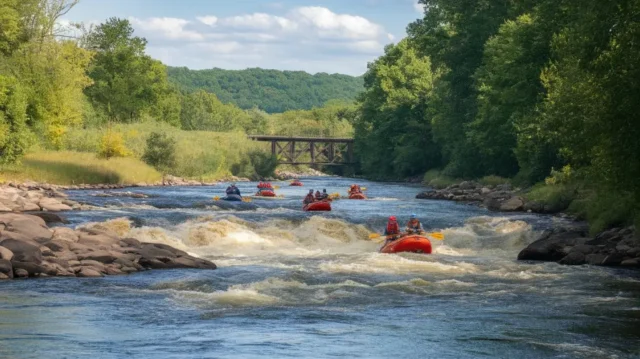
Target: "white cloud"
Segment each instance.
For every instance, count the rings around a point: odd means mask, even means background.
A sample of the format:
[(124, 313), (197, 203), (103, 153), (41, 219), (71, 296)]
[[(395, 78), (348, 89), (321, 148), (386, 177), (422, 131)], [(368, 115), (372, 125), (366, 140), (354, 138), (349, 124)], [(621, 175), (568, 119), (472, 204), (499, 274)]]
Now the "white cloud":
[(218, 21), (218, 18), (215, 16), (204, 16), (202, 17), (196, 17), (197, 20), (206, 25), (211, 26), (215, 26)]
[(383, 27), (359, 16), (339, 14), (334, 13), (327, 8), (319, 7), (301, 7), (292, 11), (291, 17), (296, 19), (303, 24), (309, 25), (316, 30), (319, 35), (323, 36), (342, 37), (354, 39), (362, 39), (375, 38), (388, 35), (384, 31)]
[(288, 19), (282, 17), (261, 13), (254, 13), (256, 14), (243, 15), (224, 18), (220, 20), (220, 26), (225, 26), (235, 28), (247, 29), (274, 30), (294, 30), (298, 27), (296, 23)]
[(218, 67), (236, 69), (256, 67), (298, 70), (313, 72), (338, 72), (359, 75), (365, 71), (367, 63), (382, 54), (385, 44), (395, 38), (384, 27), (361, 16), (335, 13), (324, 7), (296, 7), (280, 16), (264, 13), (240, 14), (236, 16), (222, 17), (211, 15), (197, 16), (194, 21), (176, 18), (130, 18), (137, 35), (146, 37), (149, 41), (148, 52), (171, 66), (186, 66), (194, 68), (205, 68)]
[(136, 27), (146, 33), (152, 33), (158, 35), (158, 34), (170, 40), (188, 40), (197, 41), (204, 40), (205, 36), (198, 32), (184, 29), (191, 22), (183, 19), (166, 17), (160, 18), (139, 19), (132, 16), (129, 20)]

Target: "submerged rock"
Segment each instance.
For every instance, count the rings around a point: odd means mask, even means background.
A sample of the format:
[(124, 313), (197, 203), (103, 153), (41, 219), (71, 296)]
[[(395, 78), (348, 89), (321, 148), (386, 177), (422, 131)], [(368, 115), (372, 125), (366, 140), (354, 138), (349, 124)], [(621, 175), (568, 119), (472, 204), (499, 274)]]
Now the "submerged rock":
[(149, 269), (189, 268), (200, 269), (216, 269), (216, 265), (209, 261), (194, 257), (185, 252), (164, 244), (140, 242), (132, 238), (120, 238), (116, 233), (101, 227), (75, 230), (64, 228), (49, 229), (42, 218), (24, 214), (0, 213), (0, 279), (60, 276), (95, 277), (126, 274)]

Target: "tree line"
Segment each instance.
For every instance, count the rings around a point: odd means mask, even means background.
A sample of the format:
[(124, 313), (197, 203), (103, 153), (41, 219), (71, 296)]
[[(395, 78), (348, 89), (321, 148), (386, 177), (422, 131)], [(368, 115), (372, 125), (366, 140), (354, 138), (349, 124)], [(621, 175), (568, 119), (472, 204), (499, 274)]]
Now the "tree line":
[(640, 122), (638, 115), (640, 108), (640, 48), (636, 45), (640, 36), (640, 0), (601, 1), (597, 0), (571, 1), (565, 0), (522, 1), (419, 0), (426, 10), (423, 17), (408, 26), (408, 37), (396, 45), (387, 46), (384, 55), (369, 65), (365, 78), (365, 91), (359, 99), (360, 113), (354, 125), (363, 171), (381, 177), (401, 177), (421, 174), (431, 169), (442, 169), (446, 175), (459, 178), (477, 178), (488, 175), (513, 177), (521, 184), (532, 184), (562, 170), (595, 185), (599, 191), (612, 190), (632, 195), (640, 203)]
[(302, 71), (284, 71), (255, 68), (243, 70), (226, 70), (217, 68), (204, 70), (193, 70), (183, 67), (168, 67), (168, 73), (170, 81), (186, 92), (193, 92), (201, 90), (216, 94), (223, 103), (232, 103), (243, 109), (257, 108), (268, 113), (280, 113), (292, 110), (309, 110), (313, 108), (321, 107), (330, 100), (341, 100), (345, 102), (353, 102), (358, 94), (363, 90), (363, 78), (339, 74), (332, 74), (320, 73), (312, 75)]
[[(0, 164), (16, 162), (33, 145), (48, 149), (65, 149), (65, 138), (75, 128), (109, 128), (113, 125), (158, 121), (189, 131), (242, 131), (248, 133), (276, 133), (285, 131), (294, 134), (343, 135), (351, 131), (351, 125), (346, 116), (353, 113), (350, 102), (331, 102), (325, 107), (272, 115), (260, 108), (260, 98), (249, 98), (244, 109), (221, 100), (218, 95), (201, 89), (191, 88), (187, 91), (169, 80), (166, 66), (146, 54), (147, 39), (136, 36), (130, 23), (127, 19), (111, 18), (95, 27), (72, 23), (71, 29), (60, 24), (60, 19), (76, 5), (79, 0), (0, 0)], [(316, 81), (320, 84), (330, 83), (323, 96), (310, 96), (315, 107), (321, 100), (333, 98), (328, 94), (331, 90), (339, 97), (344, 95), (345, 90), (336, 91), (339, 83), (358, 82), (347, 76), (315, 76), (308, 80), (301, 73), (283, 73), (276, 71), (266, 71), (268, 77), (274, 77), (266, 84), (297, 91), (305, 86), (304, 81)], [(101, 141), (101, 151), (109, 156), (130, 154), (123, 146), (118, 133), (108, 133)], [(255, 83), (246, 92), (259, 93)], [(254, 81), (267, 81), (259, 75)], [(279, 81), (287, 82), (287, 85), (274, 85)]]

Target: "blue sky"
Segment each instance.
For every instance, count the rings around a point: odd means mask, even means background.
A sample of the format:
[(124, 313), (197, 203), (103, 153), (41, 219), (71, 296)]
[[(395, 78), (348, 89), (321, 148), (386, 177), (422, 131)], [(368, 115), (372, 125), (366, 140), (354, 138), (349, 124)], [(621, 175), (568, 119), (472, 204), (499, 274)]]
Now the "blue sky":
[(406, 35), (405, 29), (408, 24), (422, 15), (416, 0), (155, 0), (81, 0), (79, 4), (67, 14), (64, 20), (75, 22), (99, 23), (112, 16), (129, 19), (136, 30), (136, 35), (145, 37), (148, 41), (147, 53), (171, 66), (184, 66), (196, 69), (218, 67), (226, 69), (240, 69), (256, 67), (290, 70), (301, 70), (313, 73), (322, 72), (360, 75), (365, 72), (367, 63), (382, 54), (384, 45), (397, 42)]

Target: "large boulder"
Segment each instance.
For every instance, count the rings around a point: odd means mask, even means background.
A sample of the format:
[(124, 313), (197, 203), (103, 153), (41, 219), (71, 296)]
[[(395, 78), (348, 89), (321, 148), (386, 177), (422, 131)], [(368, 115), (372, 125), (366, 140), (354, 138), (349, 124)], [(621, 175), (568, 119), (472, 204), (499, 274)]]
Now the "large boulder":
[(31, 262), (14, 261), (11, 262), (13, 266), (14, 270), (20, 269), (24, 270), (28, 272), (30, 277), (39, 276), (40, 274), (55, 275), (55, 271), (52, 271), (48, 268), (42, 265)]
[(102, 273), (96, 270), (89, 267), (82, 267), (76, 274), (77, 277), (102, 277), (103, 275)]
[(580, 265), (585, 264), (586, 260), (585, 259), (585, 254), (577, 251), (573, 251), (559, 261), (560, 264), (569, 265)]
[(5, 227), (0, 236), (0, 238), (11, 238), (21, 240), (29, 240), (41, 243), (48, 241), (52, 238), (53, 234), (47, 227), (42, 219), (36, 216), (17, 214), (2, 214), (0, 217), (0, 223), (4, 225)]
[(59, 240), (71, 242), (77, 242), (79, 238), (78, 233), (73, 230), (69, 228), (63, 227), (58, 227), (53, 229), (53, 239), (55, 240)]
[(519, 211), (523, 209), (525, 203), (523, 199), (521, 197), (515, 196), (507, 200), (501, 203), (500, 202), (499, 209), (500, 211), (507, 212)]
[(5, 239), (0, 242), (0, 246), (4, 247), (10, 250), (13, 254), (12, 260), (26, 262), (30, 262), (38, 264), (42, 262), (42, 254), (38, 246), (27, 242), (14, 239)]
[(61, 223), (66, 224), (70, 222), (63, 217), (55, 213), (47, 212), (35, 212), (30, 214), (39, 217), (45, 221), (45, 223), (49, 224), (56, 223)]
[(553, 261), (558, 261), (567, 256), (573, 247), (577, 245), (583, 244), (589, 239), (585, 237), (586, 233), (586, 228), (556, 228), (556, 229), (545, 231), (540, 239), (532, 243), (520, 252), (518, 256), (518, 260), (530, 260)]
[(104, 250), (99, 250), (97, 251), (84, 253), (82, 254), (78, 254), (78, 257), (81, 261), (86, 260), (91, 260), (106, 264), (112, 263), (119, 257), (111, 252)]
[(63, 211), (69, 211), (73, 209), (70, 206), (63, 204), (60, 200), (52, 198), (45, 197), (41, 199), (40, 200), (38, 204), (42, 209), (42, 210), (54, 212)]

